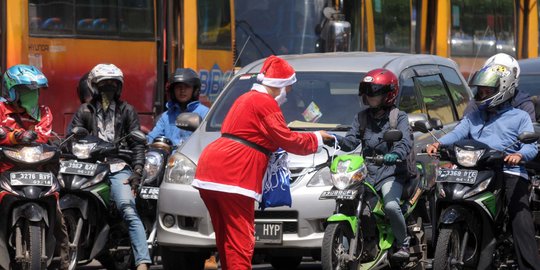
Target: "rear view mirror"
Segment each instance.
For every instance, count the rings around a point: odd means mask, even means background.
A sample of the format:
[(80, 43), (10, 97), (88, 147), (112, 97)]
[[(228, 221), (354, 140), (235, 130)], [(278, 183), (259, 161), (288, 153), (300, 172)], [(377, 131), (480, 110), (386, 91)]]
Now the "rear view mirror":
[(437, 130), (441, 130), (443, 128), (443, 124), (441, 120), (437, 118), (433, 118), (429, 119), (429, 122), (433, 129)]
[(88, 135), (89, 134), (88, 130), (83, 127), (74, 127), (73, 129), (72, 127), (71, 133), (77, 138), (82, 138)]
[(540, 138), (540, 134), (532, 132), (523, 132), (518, 136), (518, 140), (522, 143), (527, 144), (533, 143), (539, 140)]
[(199, 126), (202, 120), (202, 119), (198, 114), (194, 113), (189, 113), (185, 112), (187, 113), (182, 113), (176, 118), (176, 122), (175, 123), (178, 128), (189, 131), (195, 131)]
[(383, 135), (383, 141), (391, 143), (394, 142), (402, 140), (403, 134), (400, 130), (395, 129), (393, 129), (386, 131)]
[(423, 120), (419, 121), (416, 121), (412, 127), (413, 131), (418, 131), (424, 133), (428, 133), (433, 129), (429, 121), (427, 120)]
[(138, 130), (133, 130), (135, 131), (131, 131), (129, 135), (132, 140), (138, 143), (145, 144), (146, 144), (147, 141), (146, 136), (142, 131)]

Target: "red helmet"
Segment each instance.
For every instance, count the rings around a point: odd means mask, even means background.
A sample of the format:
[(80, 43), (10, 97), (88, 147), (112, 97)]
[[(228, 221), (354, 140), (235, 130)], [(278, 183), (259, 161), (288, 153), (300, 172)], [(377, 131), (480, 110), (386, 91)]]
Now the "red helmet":
[(394, 73), (386, 69), (380, 68), (369, 71), (365, 76), (360, 83), (359, 90), (359, 95), (362, 96), (366, 95), (371, 97), (375, 96), (384, 95), (387, 97), (383, 98), (382, 105), (387, 107), (393, 105), (399, 92), (398, 79)]

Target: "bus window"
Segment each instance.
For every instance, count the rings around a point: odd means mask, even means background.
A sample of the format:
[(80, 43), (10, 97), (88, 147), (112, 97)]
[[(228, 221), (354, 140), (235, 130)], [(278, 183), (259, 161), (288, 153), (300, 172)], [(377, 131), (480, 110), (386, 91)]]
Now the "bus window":
[(28, 11), (28, 20), (30, 34), (47, 34), (51, 33), (64, 34), (73, 34), (73, 12), (74, 0), (61, 0), (57, 1), (41, 0), (29, 0)]
[(469, 92), (461, 79), (454, 69), (444, 66), (439, 66), (439, 70), (440, 69), (449, 89), (451, 97), (457, 109), (458, 117), (461, 119), (463, 115), (463, 112), (467, 106), (470, 100), (470, 96)]
[(119, 18), (120, 26), (120, 34), (124, 36), (138, 35), (143, 35), (147, 37), (152, 37), (153, 35), (154, 24), (153, 17), (153, 0), (120, 0), (119, 3), (120, 14), (119, 12), (120, 20)]
[(375, 46), (377, 51), (398, 52), (411, 52), (411, 1), (372, 0), (375, 31)]
[(420, 90), (422, 97), (424, 103), (426, 107), (428, 116), (431, 118), (435, 117), (440, 119), (444, 124), (450, 123), (455, 121), (453, 112), (451, 102), (444, 85), (439, 75), (430, 75), (432, 76), (418, 77), (414, 78), (416, 85)]
[(200, 49), (214, 49), (231, 50), (231, 29), (230, 6), (230, 1), (224, 0), (219, 1), (211, 0), (198, 0), (198, 44)]
[(451, 55), (454, 56), (488, 57), (500, 52), (509, 54), (515, 56), (514, 27), (514, 1), (510, 0), (492, 0), (482, 1), (452, 0), (451, 3)]
[(83, 34), (89, 34), (93, 35), (100, 34), (117, 33), (117, 13), (118, 15), (117, 6), (117, 0), (78, 0), (76, 8), (76, 27), (78, 33)]

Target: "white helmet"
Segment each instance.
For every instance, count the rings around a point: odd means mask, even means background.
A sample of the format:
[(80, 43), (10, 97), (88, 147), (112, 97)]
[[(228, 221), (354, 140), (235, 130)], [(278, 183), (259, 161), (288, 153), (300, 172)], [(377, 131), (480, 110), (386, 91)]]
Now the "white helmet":
[(100, 81), (107, 80), (115, 80), (119, 81), (119, 87), (115, 95), (116, 98), (119, 98), (122, 89), (123, 81), (123, 74), (121, 70), (113, 64), (98, 64), (89, 73), (87, 81), (93, 95), (99, 94), (98, 92), (97, 85)]
[(489, 65), (496, 65), (496, 64), (505, 66), (509, 68), (514, 69), (514, 73), (516, 74), (516, 80), (515, 84), (517, 88), (517, 86), (519, 81), (520, 72), (520, 68), (519, 64), (517, 60), (511, 56), (505, 53), (498, 53), (487, 59), (483, 66), (484, 67), (488, 66)]
[[(475, 97), (476, 103), (479, 109), (482, 109), (490, 107), (494, 107), (511, 99), (514, 95), (517, 84), (517, 79), (516, 68), (512, 68), (499, 64), (492, 64), (484, 67), (474, 74), (469, 85)], [(478, 96), (479, 92), (477, 87), (487, 87), (495, 89), (489, 97), (482, 97)]]

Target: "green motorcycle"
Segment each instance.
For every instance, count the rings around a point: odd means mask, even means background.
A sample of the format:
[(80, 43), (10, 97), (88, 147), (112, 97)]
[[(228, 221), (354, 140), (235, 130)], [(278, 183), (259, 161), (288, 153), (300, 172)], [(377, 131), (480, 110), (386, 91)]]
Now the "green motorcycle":
[[(408, 234), (411, 238), (410, 243), (410, 258), (405, 261), (395, 261), (390, 258), (393, 252), (394, 235), (389, 222), (384, 212), (384, 202), (381, 194), (375, 189), (374, 185), (366, 181), (367, 172), (366, 161), (382, 167), (384, 158), (380, 155), (372, 157), (363, 157), (357, 154), (336, 155), (330, 165), (333, 188), (322, 193), (319, 199), (336, 199), (336, 207), (333, 215), (327, 219), (328, 224), (325, 230), (321, 252), (322, 270), (357, 269), (380, 269), (388, 267), (398, 269), (424, 269), (427, 256), (427, 243), (421, 216), (416, 214), (417, 203), (423, 192), (422, 177), (417, 177), (406, 182), (403, 189), (401, 205), (408, 228)], [(399, 130), (390, 130), (383, 135), (383, 141), (392, 142), (400, 140), (402, 135)]]

